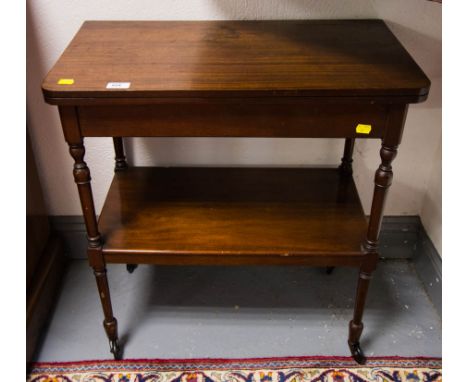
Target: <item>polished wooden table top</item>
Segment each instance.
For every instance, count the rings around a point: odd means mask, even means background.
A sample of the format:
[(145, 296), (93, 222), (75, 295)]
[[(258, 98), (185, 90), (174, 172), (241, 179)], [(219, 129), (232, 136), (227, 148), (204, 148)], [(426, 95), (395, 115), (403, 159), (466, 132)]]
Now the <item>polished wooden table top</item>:
[[(47, 101), (54, 104), (77, 103), (84, 98), (185, 97), (244, 97), (301, 96), (370, 97), (374, 99), (395, 97), (402, 102), (417, 102), (425, 99), (429, 90), (430, 81), (395, 37), (381, 20), (317, 20), (309, 21), (86, 21), (44, 81), (43, 90)], [(128, 88), (107, 88), (109, 82), (129, 82)]]

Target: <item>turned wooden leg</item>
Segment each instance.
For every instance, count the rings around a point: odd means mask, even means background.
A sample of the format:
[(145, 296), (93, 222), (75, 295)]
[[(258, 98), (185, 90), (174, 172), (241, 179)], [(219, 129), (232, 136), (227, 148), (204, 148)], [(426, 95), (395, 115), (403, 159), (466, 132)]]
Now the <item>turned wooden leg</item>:
[[(339, 168), (340, 176), (340, 184), (337, 195), (337, 203), (346, 203), (346, 197), (348, 194), (348, 188), (350, 185), (352, 178), (352, 172), (353, 174), (352, 166), (353, 158), (352, 160), (355, 138), (346, 138), (345, 143), (343, 155)], [(326, 274), (331, 275), (335, 267), (329, 265), (326, 269)]]
[(363, 329), (363, 325), (362, 320), (365, 304), (368, 289), (371, 277), (372, 277), (371, 273), (364, 268), (361, 268), (357, 287), (356, 295), (353, 318), (349, 324), (349, 331), (348, 344), (352, 355), (356, 362), (360, 364), (365, 364), (366, 359), (360, 346), (360, 339)]
[(355, 138), (346, 138), (343, 156), (341, 160), (341, 163), (338, 169), (340, 174), (339, 185), (337, 196), (337, 203), (346, 203), (346, 197), (348, 194), (348, 189), (352, 182), (352, 172), (353, 174), (352, 166), (353, 158), (352, 160)]
[[(125, 155), (123, 143), (123, 138), (121, 137), (113, 137), (113, 142), (115, 153), (115, 166), (114, 171), (116, 172), (124, 170), (128, 168), (128, 166)], [(133, 273), (133, 271), (137, 268), (137, 264), (128, 264), (127, 263), (126, 268), (129, 273)]]
[(388, 189), (391, 185), (393, 177), (393, 173), (391, 164), (397, 154), (397, 146), (386, 145), (384, 141), (380, 151), (381, 163), (375, 174), (374, 182), (375, 184), (373, 198), (369, 220), (367, 235), (364, 245), (364, 249), (369, 253), (377, 252), (378, 242), (383, 215), (383, 211)]
[(339, 166), (340, 172), (344, 175), (351, 175), (353, 171), (352, 169), (353, 155), (354, 146), (355, 140), (354, 138), (346, 138), (345, 143), (343, 156), (341, 160), (341, 165)]
[[(117, 321), (113, 315), (105, 264), (104, 257), (102, 251), (102, 240), (98, 228), (91, 186), (91, 180), (90, 171), (84, 160), (85, 150), (76, 108), (72, 106), (60, 106), (59, 111), (65, 139), (69, 146), (69, 150), (71, 155), (74, 160), (73, 173), (75, 182), (77, 185), (84, 219), (87, 232), (88, 244), (88, 257), (90, 266), (93, 268), (98, 288), (100, 298), (104, 314), (104, 327), (110, 343), (111, 351), (116, 359), (120, 358), (121, 354), (118, 343)], [(126, 164), (123, 152), (123, 145), (121, 139), (116, 139), (114, 143), (116, 151), (116, 167), (122, 168)]]
[(366, 259), (360, 271), (353, 318), (349, 325), (349, 335), (348, 342), (352, 355), (357, 362), (361, 364), (365, 363), (365, 358), (359, 343), (360, 337), (363, 330), (363, 326), (362, 319), (367, 292), (372, 272), (376, 267), (378, 259), (378, 241), (383, 213), (384, 205), (387, 192), (391, 184), (393, 175), (391, 164), (397, 153), (397, 145), (391, 145), (384, 140), (380, 151), (381, 163), (375, 174), (375, 185), (370, 217), (366, 239), (363, 245)]
[(400, 143), (407, 112), (407, 106), (397, 104), (391, 106), (388, 111), (386, 131), (382, 142), (382, 146), (380, 151), (381, 163), (376, 171), (374, 181), (375, 185), (367, 233), (362, 247), (365, 255), (360, 271), (358, 284), (353, 318), (349, 325), (349, 335), (348, 342), (352, 355), (357, 362), (361, 364), (365, 363), (365, 358), (359, 342), (363, 329), (362, 319), (366, 297), (372, 273), (376, 268), (378, 260), (378, 242), (383, 214), (385, 201), (388, 189), (392, 183), (393, 173), (391, 164), (397, 154), (397, 148)]
[(123, 142), (123, 138), (121, 137), (113, 137), (113, 141), (115, 153), (115, 171), (119, 171), (124, 170), (128, 167), (126, 159), (124, 152)]
[(81, 138), (69, 144), (70, 153), (75, 162), (73, 172), (75, 181), (77, 185), (87, 231), (88, 243), (88, 256), (89, 262), (94, 271), (102, 306), (104, 313), (104, 327), (110, 343), (110, 349), (116, 359), (120, 358), (121, 354), (118, 343), (117, 322), (113, 315), (104, 259), (102, 252), (102, 243), (100, 234), (98, 228), (93, 199), (92, 195), (90, 171), (84, 160), (85, 149)]
[(101, 266), (93, 267), (100, 298), (104, 316), (103, 325), (110, 343), (110, 350), (115, 359), (121, 359), (122, 355), (118, 340), (117, 321), (113, 315), (113, 313), (108, 283), (106, 267)]

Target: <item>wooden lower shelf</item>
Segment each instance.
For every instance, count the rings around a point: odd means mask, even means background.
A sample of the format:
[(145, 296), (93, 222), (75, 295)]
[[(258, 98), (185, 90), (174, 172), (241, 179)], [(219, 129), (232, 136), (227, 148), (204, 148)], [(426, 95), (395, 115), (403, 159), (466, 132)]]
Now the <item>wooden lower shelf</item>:
[(338, 170), (332, 169), (248, 168), (162, 168), (134, 167), (116, 173), (112, 183), (99, 220), (99, 228), (104, 240), (103, 250), (106, 261), (112, 263), (195, 264), (287, 264), (320, 265), (359, 265), (363, 257), (361, 246), (367, 226), (365, 218), (353, 180), (340, 177)]

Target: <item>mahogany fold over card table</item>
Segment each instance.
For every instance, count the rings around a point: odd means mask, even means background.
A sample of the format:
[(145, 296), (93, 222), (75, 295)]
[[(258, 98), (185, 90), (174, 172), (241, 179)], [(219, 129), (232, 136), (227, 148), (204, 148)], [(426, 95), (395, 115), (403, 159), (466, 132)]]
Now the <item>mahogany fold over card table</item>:
[[(360, 363), (366, 362), (359, 343), (363, 327), (362, 319), (368, 286), (378, 260), (378, 240), (386, 193), (392, 181), (392, 163), (401, 140), (408, 104), (425, 101), (431, 82), (381, 20), (295, 21), (187, 21), (180, 22), (140, 21), (86, 21), (44, 80), (42, 89), (46, 102), (58, 106), (65, 139), (74, 160), (73, 175), (77, 185), (88, 236), (88, 258), (95, 275), (104, 314), (104, 326), (115, 358), (122, 356), (106, 273), (106, 263), (124, 263), (131, 272), (137, 264), (184, 265), (264, 265), (350, 266), (359, 268), (354, 314), (350, 322), (348, 342), (353, 357)], [(344, 138), (344, 153), (339, 168), (188, 168), (128, 167), (124, 153), (123, 137), (223, 137)], [(97, 220), (92, 194), (90, 171), (84, 160), (83, 137), (112, 137), (115, 150), (115, 175), (100, 215)], [(355, 138), (382, 140), (381, 162), (377, 169), (370, 218), (366, 220), (352, 176), (352, 155)]]

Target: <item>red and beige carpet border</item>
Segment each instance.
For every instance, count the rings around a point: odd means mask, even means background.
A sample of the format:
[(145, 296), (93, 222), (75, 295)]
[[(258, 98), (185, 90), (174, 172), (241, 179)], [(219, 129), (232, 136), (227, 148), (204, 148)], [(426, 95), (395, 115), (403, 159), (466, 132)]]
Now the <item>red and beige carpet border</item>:
[(37, 363), (31, 365), (27, 381), (32, 382), (172, 382), (363, 382), (442, 382), (442, 362), (441, 358), (415, 357), (408, 358), (394, 357), (376, 357), (368, 358), (366, 365), (359, 365), (349, 357), (318, 357), (261, 358), (239, 359), (147, 359), (114, 361), (106, 360), (55, 363)]

